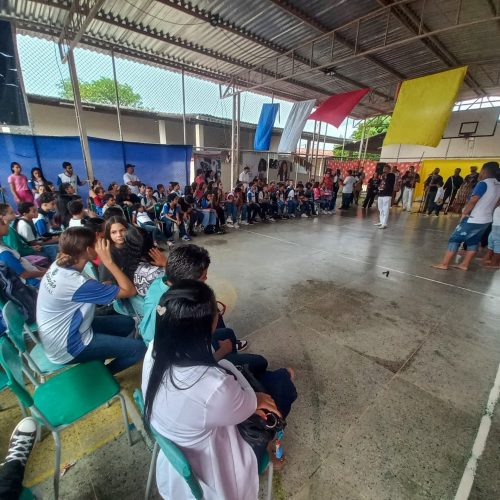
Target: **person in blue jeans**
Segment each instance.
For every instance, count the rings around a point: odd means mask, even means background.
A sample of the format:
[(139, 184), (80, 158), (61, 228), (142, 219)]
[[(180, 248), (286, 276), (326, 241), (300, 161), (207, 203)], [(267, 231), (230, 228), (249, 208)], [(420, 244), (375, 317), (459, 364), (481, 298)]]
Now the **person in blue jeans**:
[(179, 196), (175, 193), (170, 193), (167, 198), (167, 200), (162, 209), (160, 219), (164, 225), (164, 232), (168, 242), (173, 242), (174, 238), (174, 224), (177, 224), (179, 228), (179, 235), (182, 240), (189, 241), (190, 239), (187, 234), (184, 222), (182, 216), (182, 211), (178, 203), (179, 201)]
[[(185, 279), (193, 279), (206, 282), (210, 258), (206, 249), (192, 244), (187, 244), (174, 249), (169, 254), (164, 276), (153, 281), (145, 297), (143, 311), (144, 315), (139, 327), (139, 331), (144, 340), (148, 344), (153, 340), (155, 333), (157, 313), (157, 307), (163, 294), (174, 284)], [(232, 329), (226, 327), (222, 315), (219, 314), (217, 327), (212, 338), (212, 346), (214, 350), (215, 360), (226, 359), (237, 365), (247, 365), (255, 376), (261, 376), (266, 370), (268, 365), (267, 361), (263, 356), (254, 354), (241, 354), (248, 346), (247, 341), (238, 339)]]
[[(144, 358), (146, 347), (142, 340), (133, 338), (135, 327), (134, 320), (128, 316), (114, 315), (99, 317), (94, 316), (96, 305), (108, 305), (116, 299), (133, 297), (137, 292), (132, 282), (112, 259), (109, 240), (98, 239), (91, 229), (84, 227), (72, 227), (63, 232), (60, 239), (60, 253), (41, 281), (37, 303), (37, 310), (36, 314), (40, 341), (49, 360), (58, 364), (72, 364), (95, 360), (114, 359), (107, 366), (113, 375), (133, 365)], [(105, 284), (89, 278), (82, 272), (87, 263), (98, 258), (114, 278), (116, 285)]]
[(487, 162), (483, 166), (479, 175), (479, 181), (474, 188), (469, 200), (462, 210), (462, 218), (448, 240), (448, 247), (441, 262), (432, 266), (437, 269), (447, 270), (452, 260), (458, 251), (461, 244), (466, 244), (467, 248), (464, 259), (460, 264), (451, 266), (466, 271), (476, 254), (483, 234), (489, 227), (493, 220), (493, 212), (500, 198), (500, 170), (498, 162)]

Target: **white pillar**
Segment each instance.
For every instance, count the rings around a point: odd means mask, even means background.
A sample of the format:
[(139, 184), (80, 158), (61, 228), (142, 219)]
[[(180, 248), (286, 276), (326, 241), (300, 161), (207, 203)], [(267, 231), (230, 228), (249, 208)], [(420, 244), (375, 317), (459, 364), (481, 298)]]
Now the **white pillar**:
[(166, 131), (166, 124), (165, 120), (160, 119), (159, 121), (158, 119), (159, 134), (160, 144), (167, 144)]
[(196, 122), (195, 127), (195, 147), (198, 148), (203, 149), (205, 145), (204, 134), (204, 125)]

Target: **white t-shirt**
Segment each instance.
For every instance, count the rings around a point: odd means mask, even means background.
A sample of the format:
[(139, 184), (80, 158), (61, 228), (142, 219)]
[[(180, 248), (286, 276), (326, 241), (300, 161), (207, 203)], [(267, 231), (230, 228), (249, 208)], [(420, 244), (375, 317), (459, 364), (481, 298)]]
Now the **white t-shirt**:
[(343, 184), (343, 189), (342, 193), (349, 194), (353, 193), (353, 188), (356, 181), (354, 177), (352, 176), (348, 176), (344, 179)]
[(75, 219), (71, 218), (69, 222), (69, 227), (77, 227), (82, 226), (82, 219)]
[(74, 173), (70, 176), (69, 176), (64, 172), (60, 174), (59, 173), (58, 177), (60, 181), (58, 184), (67, 183), (71, 184), (75, 190), (75, 194), (79, 193), (78, 192), (78, 186), (79, 182), (81, 182), (78, 176)]
[(250, 180), (250, 173), (245, 171), (244, 171), (240, 173), (239, 177), (239, 181), (243, 183), (245, 186), (245, 187), (249, 184)]
[(75, 269), (58, 267), (57, 263), (53, 263), (43, 278), (40, 284), (36, 312), (39, 336), (48, 359), (54, 363), (64, 364), (69, 362), (82, 352), (93, 338), (92, 324), (96, 304), (103, 305), (111, 303), (116, 297), (119, 291), (119, 287), (115, 285), (105, 285), (93, 279), (89, 279)]
[(139, 178), (134, 174), (124, 173), (123, 178), (124, 184), (128, 185), (130, 188), (131, 192), (137, 195), (139, 194), (139, 187), (134, 185), (130, 185), (127, 183), (131, 182), (135, 182), (139, 181)]
[(31, 242), (35, 240), (36, 238), (36, 233), (35, 235), (31, 226), (28, 222), (21, 218), (21, 219), (18, 220), (16, 229), (19, 235), (23, 237), (26, 241)]
[(492, 225), (495, 226), (500, 226), (500, 206), (497, 206), (493, 213), (493, 218)]
[(136, 215), (137, 223), (141, 225), (142, 224), (153, 222), (149, 215), (146, 211), (142, 212), (137, 212), (139, 211), (133, 213)]
[(493, 178), (489, 178), (479, 182), (474, 188), (471, 196), (480, 196), (480, 198), (474, 207), (470, 214), (467, 222), (477, 224), (486, 224), (492, 222), (493, 218), (493, 211), (500, 196), (500, 182)]
[[(171, 385), (169, 377), (161, 384), (154, 401), (151, 418), (151, 425), (160, 434), (168, 438), (180, 447), (195, 472), (203, 491), (203, 498), (207, 500), (233, 499), (242, 500), (257, 500), (259, 486), (256, 456), (252, 449), (243, 439), (236, 425), (253, 414), (256, 408), (256, 396), (248, 383), (238, 370), (228, 360), (222, 360), (218, 363), (235, 376), (216, 366), (174, 367), (172, 374), (177, 385), (186, 389), (180, 390)], [(183, 478), (160, 451), (156, 472), (158, 490), (163, 498), (182, 499), (192, 497), (188, 486)], [(153, 363), (152, 354), (154, 343), (151, 343), (145, 356), (142, 375), (142, 391), (145, 395)]]

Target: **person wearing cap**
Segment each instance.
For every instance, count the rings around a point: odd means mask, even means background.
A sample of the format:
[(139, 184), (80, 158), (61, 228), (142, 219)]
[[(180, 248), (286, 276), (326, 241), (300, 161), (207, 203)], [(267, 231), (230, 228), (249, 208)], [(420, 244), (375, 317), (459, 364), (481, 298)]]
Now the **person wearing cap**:
[(123, 182), (130, 187), (131, 192), (136, 195), (140, 194), (139, 193), (139, 187), (141, 183), (138, 177), (134, 174), (135, 166), (131, 164), (127, 164), (125, 168), (125, 172), (123, 176)]
[(71, 184), (75, 191), (74, 194), (78, 194), (78, 186), (83, 186), (89, 179), (82, 180), (74, 173), (72, 165), (70, 162), (64, 161), (62, 164), (63, 172), (58, 175), (57, 181), (57, 185), (59, 188), (62, 184), (67, 183)]

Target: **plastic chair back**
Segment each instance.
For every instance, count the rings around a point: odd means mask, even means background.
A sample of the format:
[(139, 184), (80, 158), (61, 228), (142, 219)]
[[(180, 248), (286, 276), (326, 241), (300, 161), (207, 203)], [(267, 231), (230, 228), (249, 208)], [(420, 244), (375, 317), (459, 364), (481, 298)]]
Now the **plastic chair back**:
[(20, 352), (23, 353), (27, 350), (25, 341), (24, 340), (24, 329), (25, 319), (17, 307), (12, 301), (8, 301), (3, 308), (2, 313), (7, 329), (7, 334)]
[[(194, 474), (188, 461), (180, 449), (171, 441), (160, 434), (151, 426), (151, 432), (155, 440), (166, 457), (174, 469), (181, 475), (188, 485), (195, 499), (203, 499), (203, 491), (198, 480)], [(136, 389), (133, 394), (134, 399), (142, 414), (144, 414), (144, 402), (142, 392), (138, 389)]]
[(24, 383), (21, 361), (19, 357), (18, 352), (7, 337), (2, 337), (0, 340), (0, 364), (6, 373), (7, 379), (7, 385), (17, 397), (24, 406), (30, 407), (34, 404), (31, 396), (26, 389)]

